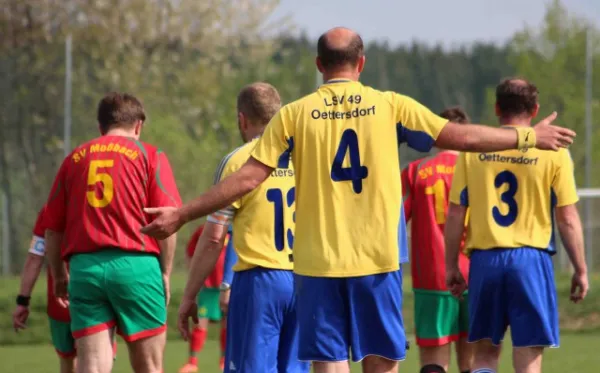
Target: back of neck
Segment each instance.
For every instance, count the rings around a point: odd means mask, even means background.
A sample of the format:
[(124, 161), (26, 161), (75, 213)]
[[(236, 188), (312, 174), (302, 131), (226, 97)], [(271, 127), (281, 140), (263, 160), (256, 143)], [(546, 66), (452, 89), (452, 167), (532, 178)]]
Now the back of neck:
[(326, 82), (333, 80), (345, 80), (358, 81), (360, 76), (356, 72), (345, 69), (339, 69), (337, 70), (327, 71), (323, 72), (323, 81)]
[(499, 120), (500, 125), (504, 126), (505, 125), (526, 126), (528, 127), (531, 126), (531, 119), (533, 118), (527, 117), (500, 117)]
[(121, 128), (116, 128), (108, 131), (103, 135), (108, 136), (114, 136), (127, 137), (137, 139), (137, 137), (133, 131), (129, 131)]

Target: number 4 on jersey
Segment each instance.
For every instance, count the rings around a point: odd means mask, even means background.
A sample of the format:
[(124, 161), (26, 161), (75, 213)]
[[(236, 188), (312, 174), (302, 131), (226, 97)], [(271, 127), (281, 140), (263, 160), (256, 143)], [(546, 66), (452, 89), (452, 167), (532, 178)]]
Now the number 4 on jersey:
[[(332, 180), (337, 182), (344, 181), (352, 181), (353, 191), (359, 195), (362, 191), (362, 180), (368, 176), (368, 167), (360, 165), (360, 156), (357, 133), (352, 129), (348, 129), (343, 132), (331, 169), (331, 176)], [(343, 167), (343, 163), (347, 153), (349, 156), (349, 167)]]

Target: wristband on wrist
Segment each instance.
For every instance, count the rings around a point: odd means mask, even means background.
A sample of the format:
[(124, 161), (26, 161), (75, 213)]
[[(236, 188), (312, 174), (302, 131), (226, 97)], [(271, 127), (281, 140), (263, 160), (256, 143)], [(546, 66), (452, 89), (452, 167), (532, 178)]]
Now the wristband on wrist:
[(20, 306), (27, 307), (29, 306), (31, 297), (29, 296), (18, 295), (16, 299), (16, 304)]
[(517, 145), (517, 149), (525, 151), (530, 148), (535, 148), (537, 139), (536, 134), (534, 129), (530, 127), (515, 127), (517, 134), (517, 138), (518, 140)]

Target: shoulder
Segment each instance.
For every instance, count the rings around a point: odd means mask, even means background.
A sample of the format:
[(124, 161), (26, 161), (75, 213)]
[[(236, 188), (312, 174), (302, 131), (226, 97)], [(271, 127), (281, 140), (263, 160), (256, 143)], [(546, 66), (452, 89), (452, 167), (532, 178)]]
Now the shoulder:
[(246, 162), (250, 156), (250, 154), (254, 148), (257, 140), (255, 139), (236, 148), (232, 151), (224, 156), (219, 163), (216, 170), (215, 175), (214, 183), (217, 183), (221, 178), (225, 170), (230, 170), (234, 168), (239, 168), (242, 164)]

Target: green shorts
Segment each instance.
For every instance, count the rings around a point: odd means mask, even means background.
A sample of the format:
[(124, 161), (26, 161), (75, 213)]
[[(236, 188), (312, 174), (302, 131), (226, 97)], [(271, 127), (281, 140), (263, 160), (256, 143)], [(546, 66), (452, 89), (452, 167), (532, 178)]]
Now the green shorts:
[(77, 338), (96, 333), (116, 326), (118, 332), (126, 341), (130, 342), (160, 334), (166, 330), (166, 300), (159, 260), (156, 256), (147, 253), (126, 251), (115, 249), (106, 249), (95, 253), (75, 254), (70, 260), (69, 296), (73, 335)]
[(49, 317), (52, 342), (58, 355), (64, 358), (72, 358), (76, 356), (75, 342), (73, 336), (71, 332), (71, 327), (70, 322), (59, 321)]
[(469, 322), (467, 293), (464, 294), (463, 300), (459, 300), (452, 296), (449, 292), (414, 289), (414, 309), (416, 339), (417, 345), (424, 347), (430, 347), (441, 346), (459, 340), (460, 338), (467, 337)]
[(208, 319), (211, 321), (220, 321), (222, 317), (222, 314), (219, 303), (220, 290), (213, 288), (203, 288), (199, 293), (197, 298), (198, 308), (198, 314), (199, 318), (203, 318)]

